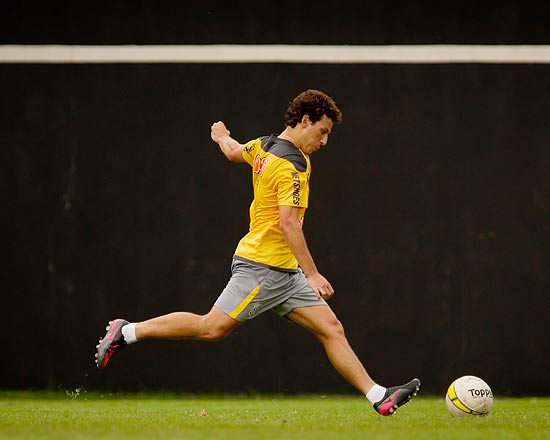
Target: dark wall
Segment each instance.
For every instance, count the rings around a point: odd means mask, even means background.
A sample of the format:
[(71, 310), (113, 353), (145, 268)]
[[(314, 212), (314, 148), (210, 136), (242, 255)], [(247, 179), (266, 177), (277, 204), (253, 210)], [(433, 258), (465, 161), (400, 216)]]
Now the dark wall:
[(129, 348), (101, 374), (93, 368), (94, 345), (108, 319), (119, 316), (137, 321), (175, 310), (207, 311), (228, 280), (231, 254), (247, 226), (247, 210), (251, 197), (250, 172), (246, 165), (228, 163), (208, 136), (211, 122), (222, 118), (239, 141), (281, 130), (287, 101), (306, 87), (320, 88), (334, 96), (344, 113), (344, 124), (335, 128), (328, 148), (313, 156), (312, 193), (304, 230), (319, 267), (338, 291), (331, 304), (346, 327), (350, 341), (375, 379), (390, 384), (417, 375), (423, 379), (426, 391), (441, 393), (453, 377), (468, 373), (483, 376), (499, 393), (544, 394), (550, 391), (545, 379), (548, 351), (548, 292), (550, 191), (549, 114), (550, 70), (545, 65), (277, 65), (4, 65), (1, 69), (5, 190), (8, 261), (3, 293), (5, 334), (0, 374), (2, 387), (84, 386), (117, 389), (168, 389), (184, 391), (234, 391), (344, 392), (352, 390), (330, 367), (319, 344), (310, 335), (269, 313), (256, 319), (219, 344), (174, 341), (146, 342)]
[[(338, 291), (330, 304), (343, 322), (352, 345), (376, 380), (391, 385), (418, 375), (425, 392), (443, 394), (449, 382), (461, 374), (476, 374), (488, 380), (496, 394), (541, 395), (550, 393), (546, 378), (550, 309), (548, 294), (550, 187), (549, 119), (550, 73), (548, 65), (342, 65), (254, 64), (0, 65), (1, 161), (0, 173), (3, 271), (2, 282), (3, 337), (0, 388), (166, 389), (187, 392), (214, 391), (353, 392), (331, 368), (319, 344), (309, 334), (268, 312), (218, 344), (166, 341), (144, 342), (125, 351), (102, 373), (93, 364), (95, 344), (107, 321), (118, 316), (137, 321), (178, 309), (206, 313), (228, 280), (233, 249), (247, 227), (251, 192), (249, 168), (227, 162), (209, 136), (210, 123), (222, 118), (239, 141), (281, 130), (287, 102), (305, 88), (319, 88), (333, 95), (344, 113), (344, 123), (334, 129), (328, 148), (313, 156), (312, 193), (304, 230), (318, 265)], [(214, 43), (355, 44), (549, 44), (548, 2), (502, 1), (498, 5), (464, 2), (338, 2), (338, 7), (281, 1), (274, 4), (216, 1), (152, 2), (145, 1), (94, 3), (16, 1), (4, 6), (0, 19), (0, 44), (209, 44)]]
[(150, 0), (126, 0), (89, 2), (25, 0), (13, 0), (2, 7), (0, 18), (0, 42), (14, 44), (212, 44), (220, 43), (245, 44), (501, 44), (550, 44), (550, 3), (545, 0), (500, 0), (496, 3), (465, 0), (449, 0), (437, 2), (432, 0), (371, 0), (367, 1), (345, 0), (330, 3), (281, 0), (276, 2), (243, 0), (165, 0), (161, 2)]

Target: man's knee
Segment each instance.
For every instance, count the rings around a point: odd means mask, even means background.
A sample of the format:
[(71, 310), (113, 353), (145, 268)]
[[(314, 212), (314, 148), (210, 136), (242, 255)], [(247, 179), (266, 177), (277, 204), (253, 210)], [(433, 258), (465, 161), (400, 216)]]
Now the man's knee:
[(320, 339), (324, 340), (336, 337), (345, 337), (343, 326), (336, 316), (329, 307), (321, 306), (319, 307), (303, 308), (293, 310), (288, 316), (291, 320), (310, 331)]
[(205, 328), (201, 339), (214, 342), (219, 341), (229, 336), (232, 330), (224, 327), (218, 326), (212, 326)]
[(336, 337), (344, 337), (345, 333), (344, 328), (341, 322), (335, 317), (334, 318), (329, 320), (327, 324), (328, 332), (331, 336)]
[(317, 325), (313, 331), (316, 335), (321, 341), (334, 339), (335, 338), (345, 338), (345, 333), (344, 328), (341, 322), (334, 316), (325, 320)]
[(236, 328), (239, 324), (238, 322), (233, 320), (225, 315), (221, 315), (212, 312), (202, 317), (202, 330), (200, 339), (215, 342), (223, 339), (230, 335), (234, 328)]

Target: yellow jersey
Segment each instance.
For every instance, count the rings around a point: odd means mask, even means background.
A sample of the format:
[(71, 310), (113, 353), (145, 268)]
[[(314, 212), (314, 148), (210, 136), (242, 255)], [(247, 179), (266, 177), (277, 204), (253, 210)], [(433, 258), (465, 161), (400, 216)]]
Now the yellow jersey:
[(309, 181), (311, 170), (309, 155), (305, 154), (290, 142), (272, 135), (252, 140), (245, 144), (242, 151), (243, 158), (252, 168), (252, 180), (254, 192), (254, 198), (250, 207), (250, 220), (249, 231), (240, 241), (235, 252), (235, 257), (247, 260), (284, 271), (296, 271), (298, 267), (298, 262), (289, 248), (279, 225), (279, 205), (300, 207), (300, 222), (302, 223), (308, 203), (309, 189)]

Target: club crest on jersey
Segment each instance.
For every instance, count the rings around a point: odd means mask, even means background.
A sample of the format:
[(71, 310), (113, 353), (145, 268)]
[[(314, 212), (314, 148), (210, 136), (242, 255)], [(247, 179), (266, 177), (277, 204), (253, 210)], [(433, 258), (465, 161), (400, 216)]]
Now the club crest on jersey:
[(264, 172), (268, 162), (268, 158), (266, 157), (261, 157), (258, 155), (256, 155), (254, 162), (253, 168), (253, 172), (262, 176)]

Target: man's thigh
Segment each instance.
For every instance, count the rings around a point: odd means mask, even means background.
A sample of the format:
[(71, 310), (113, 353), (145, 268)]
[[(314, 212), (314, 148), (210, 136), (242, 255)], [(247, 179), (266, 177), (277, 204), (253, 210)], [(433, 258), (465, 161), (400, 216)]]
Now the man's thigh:
[(341, 325), (336, 316), (328, 304), (323, 304), (303, 307), (299, 307), (294, 309), (286, 315), (289, 319), (304, 328), (319, 336), (327, 336)]

